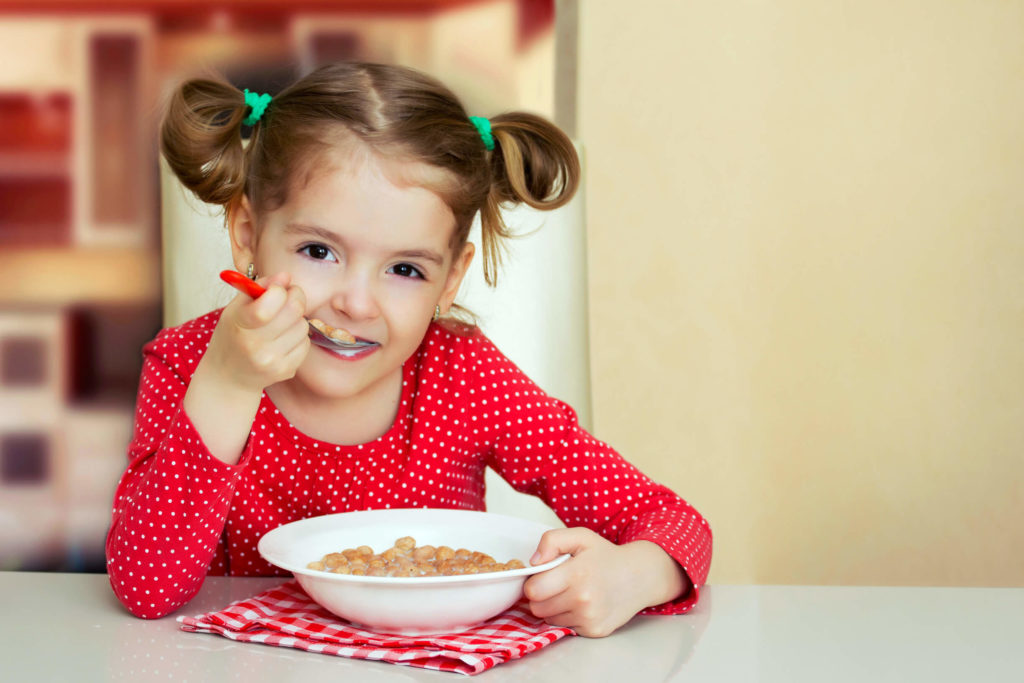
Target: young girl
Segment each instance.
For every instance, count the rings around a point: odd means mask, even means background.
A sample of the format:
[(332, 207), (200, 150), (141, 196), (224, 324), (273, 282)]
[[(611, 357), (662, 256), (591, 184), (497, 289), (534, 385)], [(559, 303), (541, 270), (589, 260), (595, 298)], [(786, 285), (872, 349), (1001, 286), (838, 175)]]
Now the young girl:
[[(451, 91), (424, 74), (393, 66), (347, 63), (322, 67), (272, 98), (241, 92), (227, 83), (205, 79), (186, 82), (174, 94), (162, 126), (162, 152), (182, 183), (204, 201), (226, 206), (234, 265), (268, 289), (256, 300), (239, 293), (226, 307), (161, 333), (146, 346), (128, 467), (117, 488), (106, 547), (110, 580), (117, 597), (137, 617), (159, 618), (189, 602), (208, 574), (263, 575), (282, 573), (257, 555), (257, 540), (278, 525), (317, 515), (377, 508), (434, 507), (484, 510), (484, 469), (491, 466), (518, 490), (541, 497), (569, 527), (546, 533), (530, 562), (537, 565), (569, 552), (570, 561), (528, 579), (524, 591), (534, 615), (587, 636), (606, 636), (638, 613), (683, 613), (694, 605), (709, 568), (712, 532), (703, 518), (673, 492), (653, 482), (578, 425), (573, 409), (541, 391), (476, 328), (448, 316), (475, 249), (467, 239), (475, 214), (481, 214), (484, 269), (492, 285), (505, 231), (498, 207), (523, 202), (543, 210), (562, 206), (578, 185), (579, 163), (572, 142), (552, 124), (531, 114), (511, 113), (488, 120), (469, 116)], [(310, 342), (306, 317), (346, 330), (365, 344), (357, 351), (336, 351)], [(240, 135), (245, 125), (253, 127), (247, 148)]]

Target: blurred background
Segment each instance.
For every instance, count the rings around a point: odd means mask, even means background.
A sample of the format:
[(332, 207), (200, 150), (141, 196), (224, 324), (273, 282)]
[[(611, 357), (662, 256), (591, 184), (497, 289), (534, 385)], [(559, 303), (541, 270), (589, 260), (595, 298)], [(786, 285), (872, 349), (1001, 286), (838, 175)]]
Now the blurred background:
[(341, 58), (403, 63), (434, 74), (459, 93), (470, 111), (487, 115), (513, 106), (554, 116), (554, 0), (390, 0), (384, 1), (262, 0), (203, 2), (145, 0), (104, 2), (32, 0), (0, 3), (0, 451), (0, 569), (103, 571), (103, 545), (114, 487), (126, 462), (143, 345), (162, 327), (160, 196), (156, 133), (166, 95), (181, 79), (217, 70), (241, 88), (273, 93), (318, 65)]
[(708, 517), (716, 536), (711, 582), (892, 585), (1024, 585), (1024, 125), (1024, 3), (1019, 0), (709, 0), (414, 2), (242, 2), (0, 0), (0, 561), (3, 567), (94, 569), (130, 427), (141, 345), (161, 324), (161, 297), (155, 126), (166, 89), (182, 77), (216, 65), (241, 86), (263, 91), (322, 60), (357, 56), (416, 65), (446, 80), (477, 114), (517, 106), (551, 116), (584, 146), (593, 431), (651, 476), (671, 486)]

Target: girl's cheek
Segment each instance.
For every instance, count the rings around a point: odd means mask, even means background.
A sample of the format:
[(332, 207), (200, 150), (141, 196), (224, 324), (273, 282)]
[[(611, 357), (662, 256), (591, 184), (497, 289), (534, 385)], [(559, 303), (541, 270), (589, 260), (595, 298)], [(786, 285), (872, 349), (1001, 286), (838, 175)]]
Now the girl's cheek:
[(381, 305), (392, 310), (401, 310), (405, 316), (413, 316), (416, 312), (428, 307), (432, 310), (435, 302), (441, 292), (435, 292), (433, 288), (425, 285), (422, 280), (409, 283), (400, 283), (389, 289), (388, 294), (380, 300)]

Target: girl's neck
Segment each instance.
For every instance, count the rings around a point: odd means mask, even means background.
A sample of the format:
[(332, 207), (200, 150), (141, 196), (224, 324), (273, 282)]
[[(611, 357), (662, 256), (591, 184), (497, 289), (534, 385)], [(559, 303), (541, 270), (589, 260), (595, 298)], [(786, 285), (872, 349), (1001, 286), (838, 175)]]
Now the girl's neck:
[(390, 430), (397, 416), (402, 394), (403, 371), (401, 367), (395, 372), (356, 396), (328, 398), (315, 394), (295, 379), (272, 385), (266, 389), (267, 395), (286, 419), (296, 428), (311, 438), (338, 445), (355, 445), (374, 441)]

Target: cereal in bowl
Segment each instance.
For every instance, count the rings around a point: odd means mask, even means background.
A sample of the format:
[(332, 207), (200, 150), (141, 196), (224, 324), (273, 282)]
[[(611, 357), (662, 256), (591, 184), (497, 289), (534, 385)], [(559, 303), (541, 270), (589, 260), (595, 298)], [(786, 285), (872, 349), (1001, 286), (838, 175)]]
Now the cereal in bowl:
[(502, 564), (487, 554), (460, 548), (456, 550), (447, 546), (417, 545), (414, 538), (406, 536), (396, 540), (392, 547), (376, 555), (369, 545), (324, 555), (321, 559), (307, 564), (308, 569), (348, 575), (381, 577), (412, 577), (465, 575), (521, 569), (526, 565), (516, 558)]

